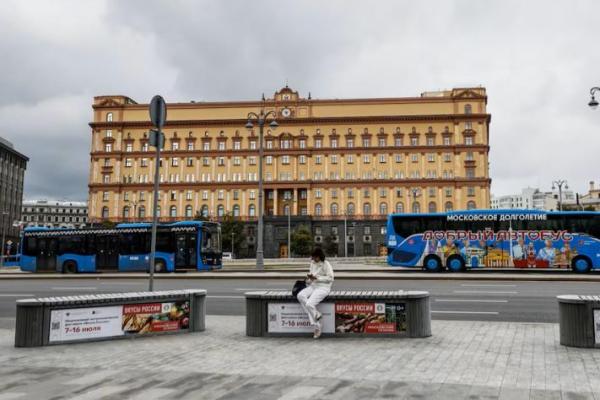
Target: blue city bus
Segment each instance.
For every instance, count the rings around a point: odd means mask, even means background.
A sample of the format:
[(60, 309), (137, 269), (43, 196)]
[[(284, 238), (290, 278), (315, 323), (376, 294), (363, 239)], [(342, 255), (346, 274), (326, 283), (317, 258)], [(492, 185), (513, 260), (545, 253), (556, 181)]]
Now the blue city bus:
[[(151, 232), (151, 223), (128, 223), (118, 225), (113, 229), (98, 228), (88, 229), (44, 228), (26, 228), (22, 234), (21, 247), (20, 267), (22, 271), (73, 273), (131, 271), (149, 271)], [(221, 229), (218, 223), (195, 221), (183, 221), (167, 224), (159, 224), (157, 228), (156, 254), (154, 268), (155, 272), (173, 272), (183, 270), (209, 270), (222, 268)]]
[(387, 262), (392, 266), (411, 267), (421, 267), (427, 271), (436, 272), (446, 269), (452, 272), (483, 268), (539, 268), (570, 269), (581, 274), (600, 267), (600, 212), (552, 212), (537, 210), (477, 210), (451, 211), (444, 213), (412, 214), (392, 214), (388, 217), (386, 239), (388, 250)]

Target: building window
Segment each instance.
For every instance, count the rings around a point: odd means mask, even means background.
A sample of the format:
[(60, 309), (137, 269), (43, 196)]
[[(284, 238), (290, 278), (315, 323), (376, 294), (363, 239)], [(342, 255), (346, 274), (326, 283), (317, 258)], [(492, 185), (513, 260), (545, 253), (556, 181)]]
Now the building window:
[(106, 143), (104, 147), (104, 151), (107, 152), (111, 152), (112, 150), (112, 144), (110, 143)]
[(388, 203), (380, 203), (379, 212), (380, 215), (386, 215), (388, 213), (387, 204)]
[(219, 217), (223, 217), (225, 214), (224, 206), (223, 205), (219, 205), (217, 208), (217, 216)]
[(410, 138), (411, 146), (418, 146), (418, 137), (412, 137)]
[(415, 163), (419, 161), (419, 154), (411, 154), (411, 160), (414, 164)]
[(193, 217), (193, 210), (191, 205), (187, 205), (185, 209), (185, 217), (189, 218)]
[(353, 164), (354, 162), (354, 156), (352, 155), (348, 155), (347, 158), (347, 164)]
[(290, 163), (290, 157), (288, 155), (284, 155), (283, 157), (282, 155), (282, 164), (285, 165), (289, 165)]
[(332, 216), (338, 215), (338, 204), (336, 203), (332, 203), (330, 206), (330, 212)]
[(171, 191), (170, 194), (170, 200), (174, 201), (175, 200), (177, 199), (177, 192), (175, 191)]
[(192, 200), (193, 198), (193, 192), (190, 190), (189, 189), (186, 193), (186, 200)]
[(315, 198), (322, 198), (322, 194), (321, 189), (315, 189)]
[(315, 158), (315, 164), (320, 165), (318, 164), (322, 164), (322, 157), (321, 155), (317, 155)]
[(210, 149), (210, 142), (204, 142), (203, 145), (203, 150), (205, 151), (209, 151)]
[(114, 113), (111, 112), (107, 113), (106, 117), (106, 121), (109, 122), (113, 122), (113, 114)]
[(448, 212), (453, 210), (453, 206), (452, 202), (449, 202), (449, 201), (445, 203), (445, 212)]
[(386, 163), (387, 161), (387, 155), (383, 154), (382, 154), (380, 155), (379, 156), (379, 163)]
[(102, 217), (103, 219), (107, 219), (109, 216), (109, 208), (105, 206), (105, 207), (102, 208)]
[(322, 214), (322, 207), (320, 203), (316, 203), (318, 204), (315, 204), (315, 215), (317, 216), (321, 216)]
[(241, 144), (240, 140), (235, 140), (233, 144), (234, 144), (234, 150), (240, 150), (241, 148)]
[(320, 139), (316, 139), (315, 142), (315, 148), (321, 148), (322, 146), (322, 140)]
[(219, 190), (217, 196), (218, 200), (223, 200), (224, 198), (224, 190)]
[(299, 164), (306, 164), (306, 156), (302, 155), (300, 156), (299, 157)]
[(363, 163), (365, 164), (369, 164), (370, 162), (370, 155), (363, 155)]
[(239, 217), (240, 215), (240, 206), (236, 204), (236, 205), (233, 206), (233, 216), (235, 217)]
[(145, 216), (145, 205), (144, 207), (143, 205), (138, 208), (138, 217), (141, 218), (145, 218), (146, 214)]
[(257, 142), (254, 140), (253, 140), (249, 142), (250, 146), (251, 151), (252, 150), (255, 150), (257, 147)]
[(350, 138), (346, 140), (346, 144), (348, 148), (353, 148), (354, 146), (354, 140)]
[(363, 147), (370, 147), (370, 139), (368, 138), (363, 138), (362, 143), (363, 141)]
[(172, 150), (179, 150), (179, 142), (175, 141), (174, 140), (171, 144), (172, 148)]
[(464, 107), (464, 113), (467, 114), (472, 114), (472, 106), (470, 104), (466, 104)]
[(269, 140), (267, 141), (266, 142), (266, 148), (268, 149), (272, 149), (273, 147), (273, 140)]
[(465, 123), (465, 130), (472, 130), (472, 122), (468, 121), (466, 122)]
[(249, 207), (248, 213), (250, 217), (254, 217), (255, 215), (255, 211), (256, 209), (254, 204), (250, 204)]
[(306, 140), (302, 139), (299, 142), (299, 147), (302, 149), (306, 148)]
[(412, 207), (412, 212), (415, 213), (420, 213), (420, 203), (418, 202), (413, 202)]
[(386, 139), (384, 138), (380, 138), (379, 137), (378, 142), (379, 147), (385, 147), (386, 145)]
[(400, 154), (396, 154), (395, 157), (395, 162), (398, 163), (402, 163), (402, 155)]
[(363, 215), (370, 215), (371, 213), (371, 206), (369, 202), (363, 204)]
[(224, 166), (225, 164), (225, 158), (223, 157), (218, 157), (218, 165), (220, 166)]
[(273, 157), (271, 156), (266, 156), (266, 160), (265, 160), (267, 165), (272, 165), (273, 161)]
[(437, 212), (437, 206), (435, 202), (430, 202), (428, 205), (428, 211), (429, 213), (433, 213)]
[(132, 165), (132, 160), (128, 158), (126, 158), (125, 161), (125, 167), (131, 167)]
[(172, 158), (171, 163), (172, 166), (177, 166), (179, 165), (178, 160), (179, 162), (178, 158), (174, 157), (176, 158)]
[(428, 146), (432, 146), (436, 143), (434, 143), (434, 138), (430, 137), (428, 137), (427, 140), (427, 144)]
[(467, 196), (475, 196), (475, 188), (473, 187), (467, 187)]
[(404, 207), (402, 202), (397, 202), (396, 205), (395, 212), (398, 213), (403, 213), (404, 211)]
[(110, 183), (110, 175), (106, 174), (104, 175), (103, 176), (103, 183)]
[(256, 192), (254, 190), (250, 190), (249, 193), (249, 198), (250, 200), (254, 200), (256, 196)]
[(332, 148), (336, 148), (338, 147), (338, 143), (337, 139), (332, 139), (330, 140), (331, 146)]
[(466, 171), (466, 178), (475, 178), (475, 169), (473, 168), (467, 168)]
[(368, 198), (370, 197), (370, 192), (368, 188), (365, 188), (363, 192), (363, 197)]
[(330, 156), (331, 158), (331, 164), (337, 164), (338, 162), (338, 156), (336, 155), (332, 155)]
[(355, 207), (354, 203), (351, 202), (347, 204), (347, 213), (350, 217), (351, 216), (355, 214)]
[(201, 215), (206, 218), (207, 217), (209, 216), (209, 210), (207, 205), (203, 205), (201, 208)]
[(476, 204), (473, 200), (467, 202), (467, 210), (471, 210), (476, 209)]
[(218, 144), (218, 150), (222, 150), (221, 151), (225, 150), (225, 143), (224, 141), (220, 141)]
[(187, 160), (186, 165), (189, 167), (193, 166), (194, 159), (192, 157), (188, 157)]

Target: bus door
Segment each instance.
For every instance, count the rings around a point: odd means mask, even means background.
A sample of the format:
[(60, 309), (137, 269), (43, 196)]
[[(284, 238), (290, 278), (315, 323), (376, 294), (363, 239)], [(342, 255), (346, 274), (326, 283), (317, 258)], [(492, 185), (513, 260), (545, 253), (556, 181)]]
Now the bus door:
[(175, 266), (177, 268), (193, 267), (196, 268), (197, 258), (197, 242), (196, 238), (197, 234), (196, 232), (190, 232), (186, 233), (176, 233), (176, 243)]
[(96, 270), (116, 270), (118, 267), (118, 252), (119, 244), (117, 235), (100, 235), (96, 237)]
[(36, 267), (37, 271), (43, 272), (46, 271), (51, 271), (55, 272), (57, 267), (56, 257), (58, 248), (58, 238), (38, 238), (38, 253)]

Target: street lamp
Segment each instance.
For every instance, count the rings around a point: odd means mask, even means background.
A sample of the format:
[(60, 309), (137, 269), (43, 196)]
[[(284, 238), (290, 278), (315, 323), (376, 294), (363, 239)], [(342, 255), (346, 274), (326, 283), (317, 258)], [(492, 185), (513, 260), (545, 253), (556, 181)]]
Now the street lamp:
[(591, 99), (590, 100), (588, 104), (591, 107), (589, 108), (595, 109), (597, 108), (599, 104), (594, 95), (596, 92), (600, 92), (600, 87), (592, 87), (590, 90)]
[(555, 190), (557, 185), (558, 186), (559, 194), (559, 210), (562, 211), (562, 187), (564, 186), (566, 190), (568, 189), (568, 185), (566, 180), (558, 180), (551, 182), (553, 183), (552, 190)]
[(411, 191), (413, 199), (412, 207), (412, 211), (415, 212), (416, 212), (415, 207), (416, 202), (416, 198), (420, 195), (420, 189), (418, 188), (412, 188)]
[(234, 235), (235, 235), (233, 230), (233, 226), (232, 228), (231, 237), (231, 250), (232, 258), (234, 258)]
[(267, 121), (267, 118), (271, 117), (271, 121), (268, 125), (273, 129), (277, 128), (278, 124), (275, 119), (276, 115), (275, 111), (269, 111), (265, 113), (264, 104), (264, 99), (259, 113), (257, 114), (253, 112), (248, 113), (248, 120), (245, 126), (248, 130), (254, 129), (253, 121), (257, 122), (259, 129), (259, 158), (258, 162), (259, 166), (258, 177), (258, 230), (257, 240), (256, 263), (257, 269), (262, 270), (264, 269), (263, 239), (263, 165), (263, 134), (264, 126)]
[(5, 247), (5, 234), (6, 232), (5, 215), (9, 215), (9, 212), (5, 211), (2, 211), (2, 237), (0, 243), (0, 267), (3, 267), (4, 263)]

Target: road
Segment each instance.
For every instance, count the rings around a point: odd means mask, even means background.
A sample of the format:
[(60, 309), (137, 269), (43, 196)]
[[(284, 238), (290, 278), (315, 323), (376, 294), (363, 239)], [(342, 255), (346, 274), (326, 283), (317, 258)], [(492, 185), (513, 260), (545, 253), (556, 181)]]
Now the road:
[[(412, 280), (395, 281), (385, 280), (349, 280), (337, 279), (334, 285), (334, 290), (367, 290), (371, 289), (384, 290), (422, 290), (429, 291), (431, 295), (432, 318), (437, 319), (531, 322), (558, 322), (558, 312), (556, 296), (560, 294), (598, 294), (600, 284), (591, 282), (476, 281)], [(147, 290), (147, 281), (138, 279), (99, 279), (37, 280), (0, 280), (0, 328), (14, 327), (15, 300), (31, 297), (46, 297)], [(155, 285), (156, 290), (163, 290), (193, 288), (202, 288), (208, 290), (207, 310), (208, 314), (221, 315), (245, 315), (244, 292), (258, 289), (289, 290), (292, 282), (286, 280), (258, 279), (195, 279), (165, 280), (157, 279)]]

